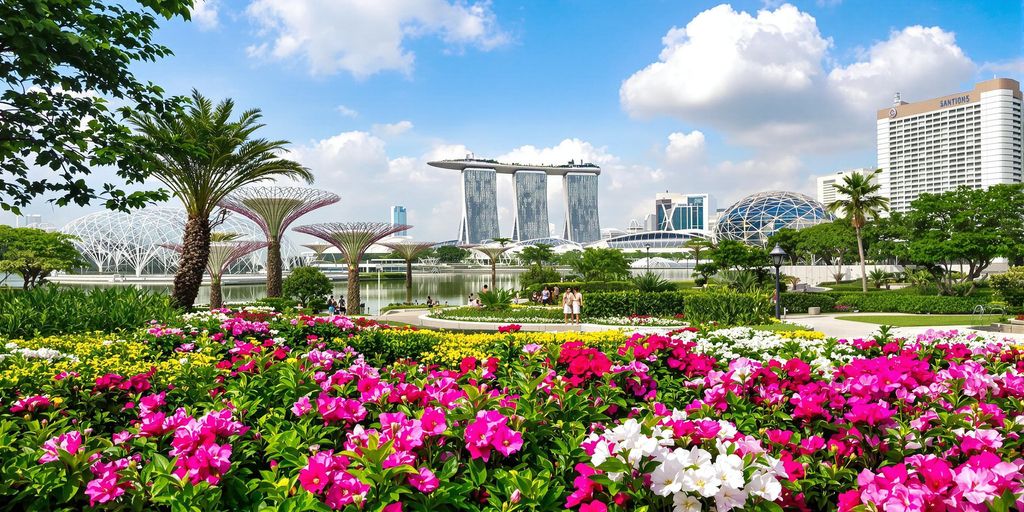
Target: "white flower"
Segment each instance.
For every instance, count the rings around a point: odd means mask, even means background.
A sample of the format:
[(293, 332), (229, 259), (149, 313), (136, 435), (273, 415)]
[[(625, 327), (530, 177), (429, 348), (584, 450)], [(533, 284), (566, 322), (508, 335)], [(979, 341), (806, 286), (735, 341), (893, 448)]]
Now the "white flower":
[(745, 504), (747, 497), (747, 492), (741, 489), (736, 489), (728, 487), (724, 487), (721, 491), (715, 498), (716, 505), (718, 512), (728, 512), (734, 508), (741, 507)]
[(673, 497), (673, 503), (674, 505), (673, 512), (701, 512), (702, 508), (701, 504), (697, 498), (682, 492), (678, 492)]
[(759, 472), (753, 475), (744, 490), (748, 493), (762, 498), (768, 501), (775, 501), (781, 495), (782, 487), (778, 480), (773, 475)]
[(595, 445), (593, 454), (591, 458), (591, 462), (593, 466), (597, 467), (604, 463), (609, 458), (612, 456), (609, 445), (606, 441), (602, 440)]
[(713, 497), (718, 493), (722, 483), (722, 481), (717, 471), (712, 466), (704, 466), (694, 470), (686, 471), (682, 479), (682, 490), (689, 492), (696, 492), (702, 496), (707, 497)]
[(715, 461), (714, 466), (723, 482), (724, 486), (735, 489), (742, 489), (744, 485), (743, 470), (743, 460), (738, 456), (733, 453), (728, 455), (720, 455)]
[(682, 487), (681, 477), (683, 473), (683, 466), (670, 455), (657, 467), (650, 473), (651, 481), (651, 490), (656, 494), (663, 496), (668, 496), (674, 493), (678, 493)]

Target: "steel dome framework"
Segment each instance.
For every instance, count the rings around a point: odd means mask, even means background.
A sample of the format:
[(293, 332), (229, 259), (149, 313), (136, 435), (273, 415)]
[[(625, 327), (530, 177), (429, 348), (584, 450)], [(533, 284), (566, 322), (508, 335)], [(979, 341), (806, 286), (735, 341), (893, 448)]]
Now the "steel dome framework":
[[(180, 244), (186, 217), (183, 210), (169, 207), (151, 207), (129, 213), (113, 211), (102, 211), (86, 215), (67, 224), (62, 231), (78, 238), (74, 243), (83, 256), (93, 264), (98, 272), (112, 274), (128, 274), (138, 276), (171, 274), (176, 270), (179, 258), (178, 253), (164, 246)], [(215, 227), (215, 231), (239, 233), (246, 240), (265, 241), (262, 229), (254, 223), (239, 215), (227, 213), (222, 222)], [(263, 270), (266, 249), (261, 249), (240, 259), (231, 265), (226, 273), (233, 274), (257, 273)], [(299, 263), (300, 253), (290, 241), (284, 240), (281, 245), (286, 268), (290, 268), (293, 262)]]
[(723, 212), (716, 227), (716, 235), (719, 240), (734, 240), (753, 245), (764, 246), (768, 238), (777, 231), (784, 228), (801, 229), (834, 219), (822, 205), (809, 196), (793, 192), (769, 191), (750, 195), (735, 203)]

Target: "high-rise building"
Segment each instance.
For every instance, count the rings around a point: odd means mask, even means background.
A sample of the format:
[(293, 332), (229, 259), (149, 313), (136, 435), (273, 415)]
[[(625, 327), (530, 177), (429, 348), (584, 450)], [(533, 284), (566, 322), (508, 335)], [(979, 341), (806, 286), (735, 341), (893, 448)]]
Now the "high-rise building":
[(42, 223), (42, 216), (38, 214), (29, 214), (25, 215), (16, 217), (16, 227), (39, 227)]
[(505, 164), (494, 161), (468, 158), (427, 162), (431, 166), (462, 171), (463, 209), (458, 238), (461, 243), (478, 243), (499, 237), (496, 174), (513, 174), (515, 202), (515, 215), (512, 239), (520, 241), (550, 237), (547, 194), (547, 181), (549, 176), (561, 176), (563, 181), (563, 193), (565, 212), (564, 238), (572, 242), (587, 243), (599, 240), (601, 236), (598, 205), (598, 176), (601, 170), (597, 165), (571, 162), (561, 166)]
[[(845, 199), (847, 196), (836, 191), (835, 184), (842, 184), (846, 177), (855, 173), (860, 173), (866, 175), (871, 174), (876, 169), (866, 168), (857, 168), (837, 172), (824, 176), (820, 176), (816, 178), (817, 186), (817, 194), (816, 198), (818, 202), (826, 206), (838, 199)], [(877, 174), (872, 180), (874, 182), (878, 180)]]
[(960, 187), (983, 188), (998, 184), (1022, 182), (1022, 134), (1024, 130), (1022, 119), (1022, 96), (1019, 82), (1011, 79), (997, 78), (976, 84), (973, 90), (912, 103), (900, 101), (898, 93), (892, 106), (877, 111), (877, 151), (878, 165), (882, 170), (879, 181), (881, 194), (890, 199), (890, 208), (894, 211), (906, 211), (921, 193), (939, 193)]
[[(403, 206), (395, 205), (390, 208), (390, 225), (407, 225), (407, 209)], [(395, 236), (404, 236), (408, 235), (408, 230), (403, 230), (403, 231), (395, 233)]]
[(715, 206), (714, 199), (708, 194), (682, 194), (665, 192), (657, 194), (655, 200), (655, 215), (656, 229), (667, 231), (698, 230), (709, 230), (711, 222), (715, 212)]

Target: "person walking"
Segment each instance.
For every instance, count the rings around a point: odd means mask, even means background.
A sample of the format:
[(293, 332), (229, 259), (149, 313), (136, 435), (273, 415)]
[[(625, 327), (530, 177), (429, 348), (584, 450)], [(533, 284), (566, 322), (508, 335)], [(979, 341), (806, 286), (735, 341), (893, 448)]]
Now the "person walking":
[(581, 311), (583, 303), (583, 297), (582, 293), (578, 287), (573, 289), (571, 293), (573, 297), (572, 300), (572, 311), (574, 315), (576, 324), (578, 327), (580, 323)]
[(334, 314), (336, 310), (336, 303), (333, 295), (331, 295), (328, 300), (327, 303), (327, 307), (329, 314), (334, 315)]
[(562, 303), (564, 318), (564, 324), (569, 324), (572, 313), (572, 302), (573, 296), (571, 292), (571, 288), (567, 288), (562, 295)]
[(542, 298), (542, 304), (547, 305), (550, 303), (550, 290), (546, 285), (542, 291), (541, 300)]

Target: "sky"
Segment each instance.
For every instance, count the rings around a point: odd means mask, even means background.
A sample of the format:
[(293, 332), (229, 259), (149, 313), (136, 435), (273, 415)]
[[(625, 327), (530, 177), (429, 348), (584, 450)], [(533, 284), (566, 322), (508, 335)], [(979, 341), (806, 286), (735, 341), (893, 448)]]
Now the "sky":
[[(663, 0), (537, 0), (533, 1), (383, 0), (208, 0), (197, 2), (191, 21), (165, 21), (154, 38), (175, 52), (172, 57), (133, 66), (138, 77), (155, 82), (172, 94), (188, 94), (193, 88), (214, 99), (231, 97), (239, 108), (262, 108), (266, 137), (289, 140), (289, 155), (314, 171), (317, 187), (337, 192), (342, 201), (299, 219), (298, 224), (328, 221), (387, 221), (390, 205), (406, 205), (413, 238), (430, 242), (456, 238), (461, 213), (459, 173), (426, 166), (433, 159), (473, 156), (523, 163), (556, 164), (582, 160), (600, 164), (600, 226), (623, 228), (652, 210), (655, 192), (711, 193), (721, 208), (749, 194), (766, 190), (789, 190), (813, 194), (815, 176), (850, 168), (875, 166), (875, 111), (890, 105), (895, 91), (910, 102), (970, 89), (976, 82), (998, 76), (1024, 80), (1024, 25), (1020, 0), (894, 2), (841, 0), (715, 2)], [(100, 208), (57, 208), (43, 198), (24, 210), (58, 226)], [(514, 211), (511, 177), (498, 177), (501, 236), (510, 236)], [(563, 220), (560, 181), (549, 182), (549, 206), (553, 232), (560, 233)], [(110, 175), (99, 169), (94, 183)]]

